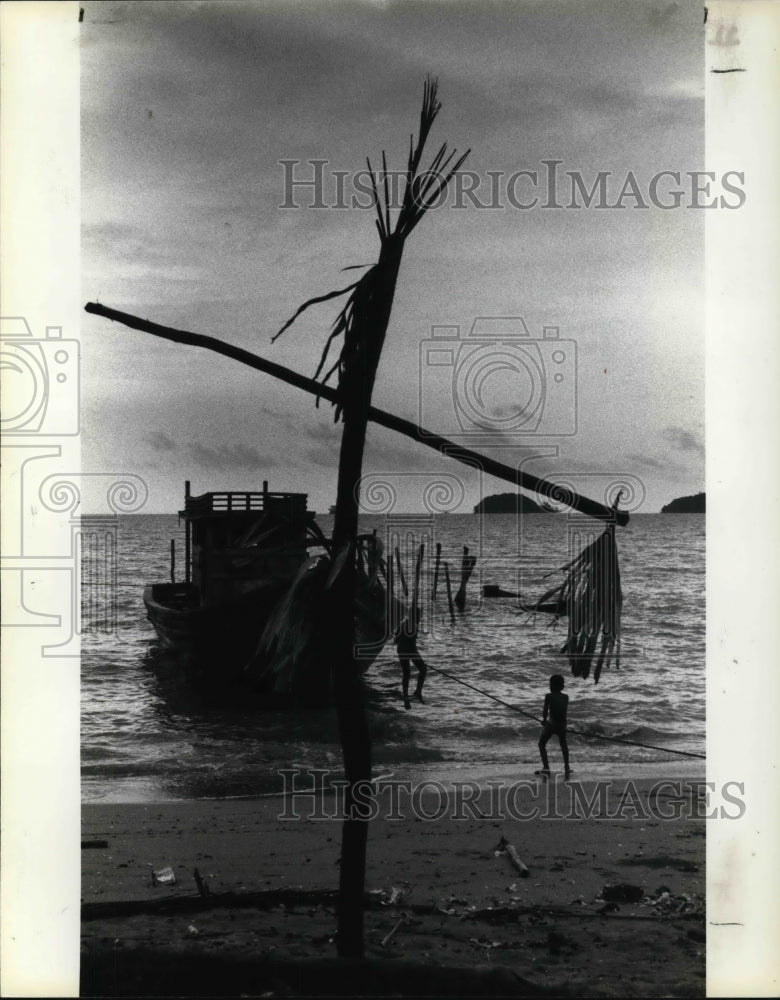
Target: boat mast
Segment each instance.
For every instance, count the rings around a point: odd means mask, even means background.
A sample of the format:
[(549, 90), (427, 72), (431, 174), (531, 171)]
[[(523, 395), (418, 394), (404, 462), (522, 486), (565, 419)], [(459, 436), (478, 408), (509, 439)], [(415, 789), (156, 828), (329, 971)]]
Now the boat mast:
[[(185, 518), (185, 583), (191, 583), (191, 524), (189, 518)], [(190, 496), (190, 480), (185, 480), (185, 511), (187, 506), (187, 501)]]

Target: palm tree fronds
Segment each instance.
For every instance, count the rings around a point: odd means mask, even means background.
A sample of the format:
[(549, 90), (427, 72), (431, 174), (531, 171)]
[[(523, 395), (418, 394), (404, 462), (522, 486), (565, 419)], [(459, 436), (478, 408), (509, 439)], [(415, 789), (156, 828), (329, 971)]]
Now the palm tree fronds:
[(340, 296), (355, 288), (358, 283), (356, 282), (342, 289), (329, 292), (319, 296), (316, 296), (308, 300), (299, 307), (291, 318), (287, 320), (277, 333), (272, 338), (272, 343), (287, 329), (291, 326), (296, 319), (307, 309), (311, 306)]
[(303, 311), (313, 305), (349, 293), (349, 298), (337, 316), (325, 345), (314, 378), (318, 379), (325, 370), (334, 340), (344, 338), (337, 361), (328, 369), (322, 380), (323, 385), (337, 374), (340, 400), (336, 405), (335, 420), (341, 419), (344, 400), (353, 401), (361, 396), (368, 377), (372, 379), (387, 327), (404, 242), (423, 216), (438, 200), (469, 153), (457, 157), (456, 149), (449, 151), (446, 143), (439, 148), (427, 172), (419, 169), (428, 135), (441, 108), (436, 78), (428, 76), (425, 81), (417, 142), (411, 135), (404, 190), (394, 227), (391, 216), (391, 192), (386, 154), (382, 152), (383, 181), (380, 187), (368, 157), (367, 162), (374, 207), (376, 211), (375, 223), (380, 239), (380, 257), (353, 285), (309, 299), (281, 329), (274, 339), (287, 329)]

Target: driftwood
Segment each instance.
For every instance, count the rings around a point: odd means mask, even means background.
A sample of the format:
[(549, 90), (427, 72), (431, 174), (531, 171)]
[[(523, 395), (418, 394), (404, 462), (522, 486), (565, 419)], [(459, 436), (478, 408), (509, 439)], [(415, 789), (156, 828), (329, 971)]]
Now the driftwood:
[(517, 592), (504, 590), (504, 589), (497, 585), (491, 584), (485, 584), (483, 587), (482, 596), (485, 598), (519, 598), (521, 595)]
[(497, 850), (506, 853), (515, 868), (521, 877), (525, 878), (529, 876), (529, 870), (520, 858), (514, 845), (503, 837), (499, 842)]
[[(339, 896), (335, 890), (272, 889), (257, 891), (211, 893), (207, 896), (193, 895), (174, 895), (157, 898), (111, 901), (98, 901), (81, 903), (81, 918), (84, 922), (142, 915), (186, 915), (217, 909), (254, 909), (262, 911), (274, 909), (281, 905), (289, 909), (319, 905), (329, 908), (335, 907)], [(513, 922), (528, 914), (580, 920), (597, 918), (599, 912), (582, 907), (548, 904), (518, 904), (480, 908), (465, 907), (461, 910), (444, 911), (439, 903), (409, 903), (404, 903), (404, 910), (419, 916), (446, 914), (461, 919), (492, 923)], [(701, 921), (702, 912), (676, 912), (667, 916), (671, 920), (689, 922)], [(620, 913), (614, 918), (626, 921), (658, 921), (658, 915)], [(367, 892), (363, 901), (367, 909), (387, 911), (387, 905)]]
[(205, 898), (209, 897), (210, 893), (209, 887), (204, 881), (199, 870), (196, 866), (193, 872), (193, 876), (198, 890), (199, 896)]
[(409, 921), (407, 913), (402, 913), (398, 920), (391, 930), (385, 935), (380, 944), (381, 947), (387, 947), (387, 946), (400, 928)]

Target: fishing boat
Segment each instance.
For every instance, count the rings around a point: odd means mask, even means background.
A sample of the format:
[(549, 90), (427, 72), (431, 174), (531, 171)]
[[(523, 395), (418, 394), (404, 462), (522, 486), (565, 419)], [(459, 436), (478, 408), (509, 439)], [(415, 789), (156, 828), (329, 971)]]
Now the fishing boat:
[[(142, 593), (147, 615), (163, 646), (174, 652), (192, 679), (218, 686), (237, 685), (274, 699), (319, 702), (331, 696), (332, 676), (322, 646), (321, 598), (330, 566), (330, 544), (308, 509), (306, 493), (270, 492), (266, 481), (262, 491), (210, 492), (195, 497), (185, 483), (185, 507), (178, 512), (185, 528), (184, 581), (175, 581), (175, 546), (171, 546), (171, 582), (148, 583)], [(356, 632), (362, 666), (367, 667), (382, 649), (386, 635), (386, 594), (380, 580), (381, 559), (374, 539), (362, 535), (358, 547), (358, 591), (356, 597)], [(320, 549), (310, 556), (309, 547)]]

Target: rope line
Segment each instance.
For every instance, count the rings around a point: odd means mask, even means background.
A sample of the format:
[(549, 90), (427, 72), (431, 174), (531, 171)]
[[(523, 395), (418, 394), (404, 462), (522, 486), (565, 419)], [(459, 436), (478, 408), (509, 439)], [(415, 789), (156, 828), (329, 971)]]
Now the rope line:
[[(594, 733), (587, 733), (574, 729), (567, 729), (567, 733), (571, 733), (587, 739), (595, 739), (645, 748), (695, 758), (706, 759), (706, 755), (677, 749), (648, 744), (623, 738), (612, 737)], [(499, 698), (440, 668), (427, 664), (428, 668), (510, 709), (542, 725), (542, 721), (539, 717), (527, 712), (522, 709)]]

